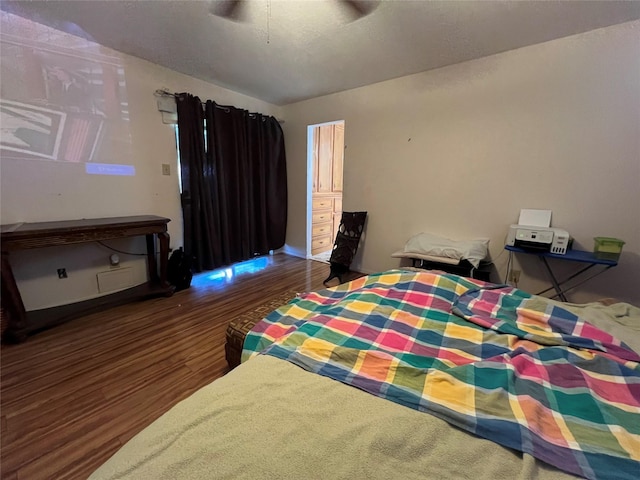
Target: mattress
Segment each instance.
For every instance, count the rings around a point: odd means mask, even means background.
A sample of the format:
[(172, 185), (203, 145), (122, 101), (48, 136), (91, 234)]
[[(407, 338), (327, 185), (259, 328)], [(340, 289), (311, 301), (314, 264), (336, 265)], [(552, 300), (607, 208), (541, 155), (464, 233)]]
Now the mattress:
[[(337, 318), (348, 327), (363, 311), (364, 323), (402, 317), (404, 323), (418, 321), (406, 315), (407, 308), (419, 319), (449, 319), (441, 332), (466, 332), (481, 341), (473, 325), (464, 325), (465, 316), (476, 322), (485, 318), (477, 311), (497, 311), (495, 322), (487, 324), (490, 348), (480, 341), (480, 353), (505, 344), (523, 348), (522, 352), (563, 351), (562, 341), (580, 344), (571, 348), (588, 357), (602, 355), (605, 360), (620, 348), (632, 359), (640, 352), (640, 310), (628, 304), (602, 305), (565, 305), (516, 290), (450, 275), (395, 271), (366, 277), (334, 288), (303, 295), (267, 316), (247, 337), (244, 363), (222, 378), (194, 393), (137, 435), (89, 478), (95, 479), (138, 478), (266, 478), (477, 479), (563, 479), (576, 477), (526, 453), (500, 444), (503, 438), (489, 440), (436, 415), (364, 391), (385, 383), (370, 381), (376, 375), (389, 376), (379, 369), (365, 382), (349, 382), (348, 375), (331, 378), (327, 371), (353, 370), (347, 352), (334, 347), (341, 345)], [(625, 471), (584, 463), (587, 478), (632, 478), (640, 453), (638, 410), (640, 383), (629, 377), (608, 377), (614, 389), (616, 381), (627, 385), (632, 398), (620, 399), (620, 405), (628, 409), (629, 419), (605, 421), (603, 432), (615, 432), (607, 441), (618, 438), (623, 447), (604, 444), (604, 448), (627, 453), (621, 464)], [(397, 355), (406, 364), (428, 361), (424, 355), (410, 356), (410, 347), (394, 351), (398, 336), (386, 335), (368, 338), (383, 358)], [(466, 354), (458, 353), (461, 340), (445, 334), (439, 354), (454, 367)], [(491, 331), (503, 329), (533, 329), (534, 336), (523, 339), (491, 337)], [(499, 304), (509, 306), (508, 310), (527, 314), (527, 325), (508, 324), (508, 316), (494, 307)], [(547, 332), (539, 321), (558, 317), (563, 333)], [(345, 336), (347, 342), (358, 341), (358, 350), (365, 352), (366, 330)], [(574, 447), (595, 448), (588, 458), (601, 460), (599, 449), (573, 439)], [(415, 327), (433, 341), (438, 324), (433, 322), (426, 331)], [(550, 440), (562, 443), (575, 429), (575, 425)], [(623, 360), (621, 366), (638, 372), (639, 368), (635, 360)], [(553, 379), (531, 376), (536, 384), (554, 383)], [(431, 348), (419, 334), (416, 338), (420, 348)], [(454, 319), (446, 302), (459, 310)], [(398, 287), (407, 282), (409, 294)], [(330, 348), (321, 343), (329, 339), (334, 342)], [(563, 395), (563, 389), (554, 389), (553, 395)], [(505, 423), (504, 437), (508, 437), (509, 423)], [(571, 423), (570, 415), (557, 419)], [(413, 399), (414, 387), (405, 389)], [(591, 337), (580, 337), (580, 332), (592, 333)], [(482, 367), (496, 367), (481, 360)], [(479, 412), (465, 412), (475, 419)], [(440, 282), (438, 289), (428, 282)], [(382, 338), (393, 340), (387, 346)]]
[(258, 478), (299, 479), (432, 479), (509, 480), (522, 479), (557, 480), (573, 478), (533, 458), (470, 435), (435, 417), (415, 411), (299, 368), (291, 363), (268, 356), (257, 356), (184, 400), (136, 436), (91, 476), (90, 480), (119, 479), (254, 479)]

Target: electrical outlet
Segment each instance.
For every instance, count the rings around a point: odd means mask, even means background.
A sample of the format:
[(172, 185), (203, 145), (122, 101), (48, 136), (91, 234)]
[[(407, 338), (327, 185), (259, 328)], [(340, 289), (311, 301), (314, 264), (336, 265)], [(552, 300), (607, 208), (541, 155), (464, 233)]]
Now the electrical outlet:
[(66, 273), (66, 268), (61, 268), (57, 269), (58, 278), (61, 279), (68, 278), (67, 271)]
[(165, 175), (170, 175), (170, 164), (162, 164), (162, 174)]
[(512, 283), (516, 284), (518, 283), (520, 278), (521, 272), (520, 270), (511, 270), (510, 275), (509, 282)]

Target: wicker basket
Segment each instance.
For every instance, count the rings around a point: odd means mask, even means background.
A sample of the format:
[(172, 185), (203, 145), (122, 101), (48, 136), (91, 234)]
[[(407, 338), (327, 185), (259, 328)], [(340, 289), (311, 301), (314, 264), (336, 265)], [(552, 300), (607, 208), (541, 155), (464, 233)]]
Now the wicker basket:
[(240, 364), (242, 351), (245, 338), (249, 331), (261, 320), (279, 307), (286, 304), (298, 294), (294, 291), (287, 291), (272, 298), (249, 312), (243, 314), (233, 319), (229, 324), (226, 331), (226, 341), (225, 348), (226, 360), (231, 370)]

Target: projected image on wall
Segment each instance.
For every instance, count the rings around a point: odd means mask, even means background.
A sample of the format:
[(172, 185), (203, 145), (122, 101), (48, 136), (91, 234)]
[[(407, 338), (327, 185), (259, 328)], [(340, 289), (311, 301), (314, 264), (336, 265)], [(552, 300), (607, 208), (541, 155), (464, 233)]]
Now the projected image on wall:
[(2, 82), (0, 86), (0, 148), (3, 160), (40, 160), (84, 164), (86, 174), (132, 175), (136, 172), (132, 165), (123, 164), (122, 159), (131, 159), (131, 142), (129, 128), (129, 117), (124, 70), (118, 57), (108, 53), (99, 45), (84, 38), (55, 29), (7, 12), (0, 12), (0, 61)]
[(64, 127), (66, 116), (64, 112), (38, 107), (32, 105), (0, 99), (0, 141), (3, 150), (57, 161), (61, 137)]

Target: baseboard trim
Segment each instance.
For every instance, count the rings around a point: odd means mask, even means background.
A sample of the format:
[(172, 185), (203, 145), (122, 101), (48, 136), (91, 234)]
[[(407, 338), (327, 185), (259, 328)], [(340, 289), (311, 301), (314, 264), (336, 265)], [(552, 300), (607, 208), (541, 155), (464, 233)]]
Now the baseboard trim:
[(283, 253), (297, 257), (302, 258), (307, 258), (306, 252), (302, 249), (290, 246), (286, 244), (281, 249)]

